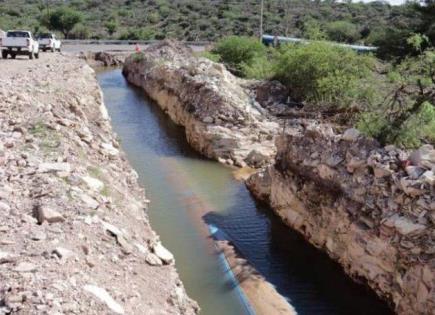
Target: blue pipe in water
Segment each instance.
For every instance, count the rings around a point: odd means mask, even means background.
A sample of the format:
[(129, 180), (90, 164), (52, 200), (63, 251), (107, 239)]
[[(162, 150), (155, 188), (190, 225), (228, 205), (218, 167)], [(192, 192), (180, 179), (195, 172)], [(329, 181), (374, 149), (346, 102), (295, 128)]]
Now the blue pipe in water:
[[(235, 285), (236, 291), (241, 302), (245, 309), (247, 315), (255, 315), (255, 311), (251, 306), (244, 292), (240, 287), (239, 283), (231, 269), (231, 268), (224, 254), (220, 253), (218, 256), (224, 267), (224, 271), (230, 275), (231, 280)], [(210, 232), (212, 237), (216, 240), (227, 240), (226, 234), (214, 225), (212, 224), (208, 224), (208, 228)]]

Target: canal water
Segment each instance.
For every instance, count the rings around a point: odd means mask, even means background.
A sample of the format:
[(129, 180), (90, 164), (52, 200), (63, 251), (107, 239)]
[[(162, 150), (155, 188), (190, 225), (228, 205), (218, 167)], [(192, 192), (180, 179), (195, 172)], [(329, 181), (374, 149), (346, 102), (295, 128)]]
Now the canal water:
[(112, 120), (113, 129), (118, 135), (132, 165), (138, 173), (140, 182), (146, 188), (147, 196), (151, 201), (149, 214), (152, 226), (160, 236), (165, 246), (175, 255), (177, 269), (189, 295), (199, 303), (203, 315), (246, 315), (246, 310), (222, 262), (215, 251), (206, 224), (212, 224), (223, 230), (244, 256), (296, 309), (299, 314), (312, 315), (362, 315), (391, 314), (389, 308), (364, 287), (353, 283), (342, 271), (339, 266), (279, 221), (266, 206), (255, 202), (244, 185), (233, 178), (231, 170), (215, 162), (201, 157), (190, 148), (185, 139), (183, 129), (173, 124), (165, 114), (138, 89), (128, 84), (124, 79), (119, 69), (111, 69), (98, 74), (98, 79), (104, 93), (105, 102)]

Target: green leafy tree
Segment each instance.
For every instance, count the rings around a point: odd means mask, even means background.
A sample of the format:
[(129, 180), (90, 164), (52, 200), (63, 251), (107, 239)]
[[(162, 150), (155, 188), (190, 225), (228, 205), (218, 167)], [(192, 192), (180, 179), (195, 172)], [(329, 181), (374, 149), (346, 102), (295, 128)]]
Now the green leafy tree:
[(420, 51), (419, 55), (405, 58), (401, 63), (393, 67), (388, 76), (390, 80), (389, 92), (382, 103), (378, 104), (362, 115), (361, 119), (358, 125), (361, 130), (370, 135), (378, 139), (382, 144), (393, 143), (403, 147), (417, 147), (423, 142), (435, 143), (435, 49), (428, 49), (422, 52), (422, 46), (428, 40), (426, 36), (414, 35), (407, 40), (413, 46), (415, 51)]
[(118, 24), (116, 20), (111, 20), (105, 23), (105, 25), (106, 29), (110, 36), (114, 36), (112, 35), (117, 31), (118, 27)]
[(304, 23), (303, 34), (305, 38), (312, 40), (326, 40), (328, 36), (327, 35), (322, 29), (319, 22), (313, 19), (310, 19)]
[(338, 42), (342, 42), (353, 43), (360, 39), (360, 33), (357, 26), (351, 22), (345, 21), (335, 21), (327, 24), (326, 28), (328, 36), (330, 39)]
[(74, 27), (76, 25), (82, 21), (83, 19), (82, 15), (79, 12), (67, 7), (61, 7), (50, 13), (43, 16), (42, 21), (49, 29), (53, 29), (62, 32), (65, 38), (68, 38), (69, 34)]

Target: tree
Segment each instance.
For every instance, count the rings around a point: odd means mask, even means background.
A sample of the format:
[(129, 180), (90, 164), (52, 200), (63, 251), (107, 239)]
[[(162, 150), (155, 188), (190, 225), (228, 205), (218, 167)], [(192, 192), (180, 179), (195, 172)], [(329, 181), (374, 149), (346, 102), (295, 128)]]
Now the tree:
[(332, 40), (339, 42), (355, 43), (360, 38), (360, 33), (356, 25), (350, 22), (346, 21), (336, 21), (330, 23), (326, 26), (328, 37)]
[(118, 24), (116, 20), (109, 20), (111, 21), (106, 22), (105, 26), (110, 36), (111, 36), (116, 32), (118, 28)]
[(48, 28), (52, 29), (57, 30), (63, 33), (65, 38), (69, 38), (67, 37), (76, 24), (80, 23), (83, 18), (81, 14), (73, 9), (65, 7), (62, 7), (57, 9), (48, 16), (47, 15), (43, 16), (42, 21)]
[(405, 58), (401, 63), (393, 67), (389, 74), (390, 82), (389, 91), (382, 104), (376, 104), (373, 109), (363, 115), (359, 123), (359, 128), (366, 133), (377, 138), (382, 144), (393, 143), (402, 147), (418, 147), (423, 142), (434, 143), (435, 137), (435, 50), (431, 49), (422, 50), (423, 45), (429, 40), (425, 35), (414, 34), (407, 40), (409, 45), (420, 55)]
[(323, 30), (322, 30), (320, 25), (317, 21), (313, 19), (308, 20), (304, 22), (303, 30), (303, 34), (306, 39), (315, 40), (326, 40), (327, 36)]

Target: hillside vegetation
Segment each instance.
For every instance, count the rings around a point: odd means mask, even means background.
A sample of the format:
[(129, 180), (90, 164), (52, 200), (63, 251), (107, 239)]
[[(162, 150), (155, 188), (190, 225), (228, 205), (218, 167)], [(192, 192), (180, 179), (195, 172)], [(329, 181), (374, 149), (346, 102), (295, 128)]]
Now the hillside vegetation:
[[(233, 35), (255, 36), (259, 35), (260, 13), (260, 1), (255, 0), (85, 0), (5, 0), (0, 2), (0, 28), (6, 29), (17, 28), (28, 28), (37, 32), (53, 26), (48, 22), (54, 12), (62, 6), (77, 12), (79, 16), (69, 32), (61, 31), (66, 35), (72, 38), (160, 39), (169, 38), (192, 41), (208, 40), (213, 41), (224, 36)], [(388, 47), (383, 53), (387, 55), (397, 50), (409, 49), (403, 39), (413, 33), (424, 33), (435, 43), (435, 12), (433, 8), (433, 0), (428, 0), (430, 11), (417, 4), (409, 4), (402, 6), (391, 6), (384, 2), (358, 3), (338, 3), (330, 0), (324, 1), (296, 0), (265, 0), (264, 17), (264, 33), (303, 37), (314, 39), (324, 38), (342, 42), (372, 44)]]
[(286, 86), (293, 101), (303, 105), (305, 110), (321, 114), (335, 122), (349, 126), (355, 126), (367, 135), (377, 138), (383, 144), (395, 144), (404, 148), (417, 147), (424, 143), (435, 143), (435, 50), (431, 48), (423, 49), (428, 40), (426, 36), (416, 34), (405, 40), (414, 48), (412, 54), (394, 63), (385, 63), (370, 55), (360, 55), (352, 50), (334, 45), (326, 41), (314, 41), (307, 45), (295, 44), (283, 45), (277, 48), (265, 47), (255, 38), (231, 36), (220, 40), (211, 51), (204, 54), (205, 57), (222, 62), (234, 73), (242, 77), (265, 80), (277, 80)]

